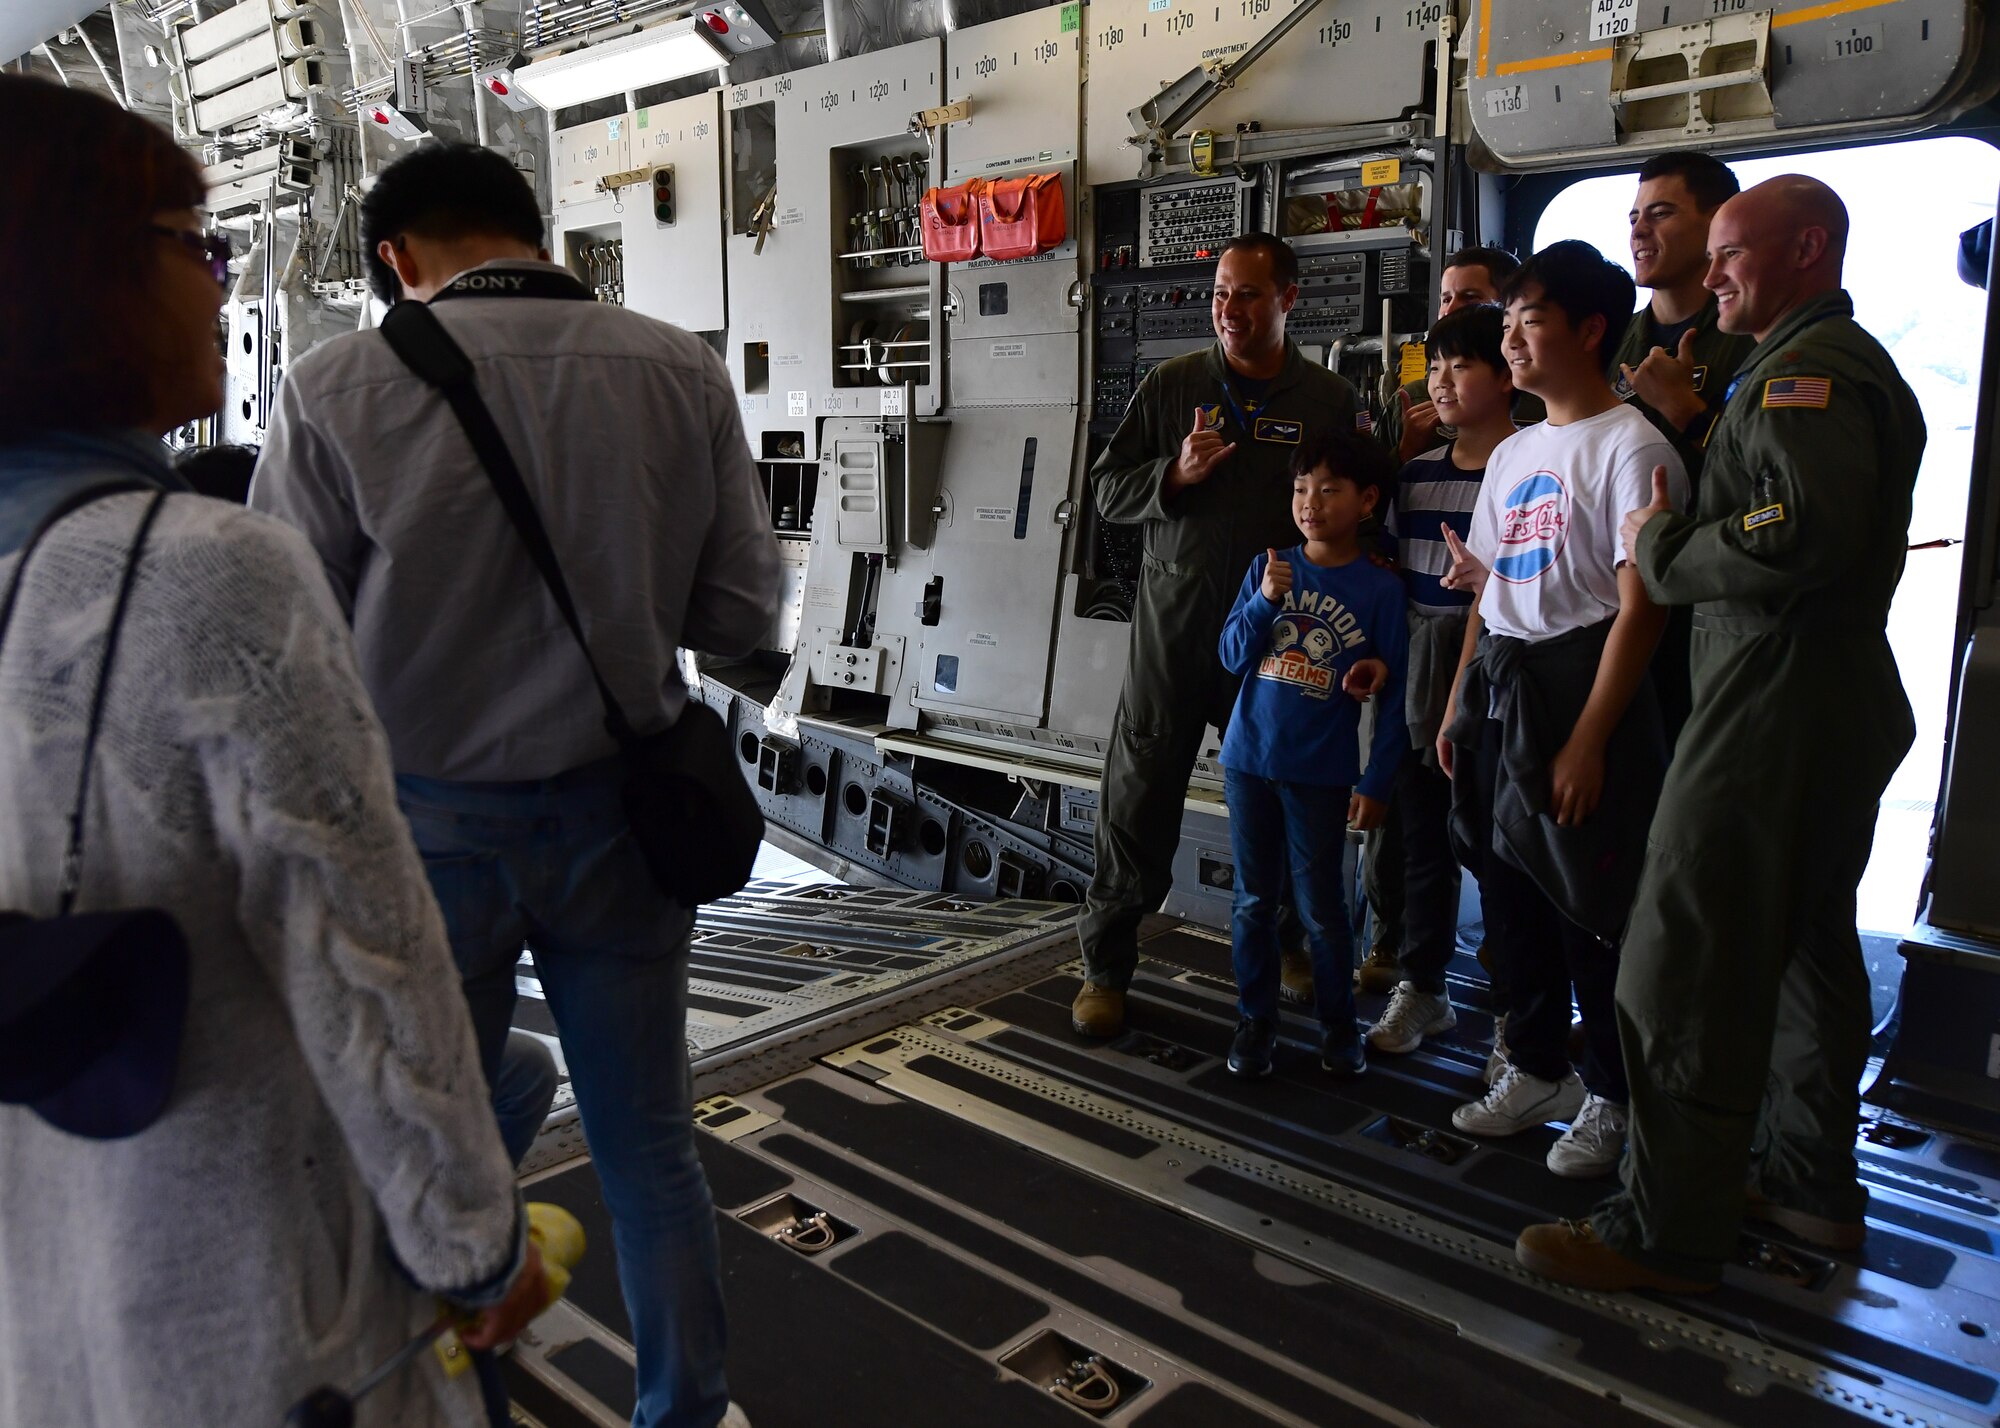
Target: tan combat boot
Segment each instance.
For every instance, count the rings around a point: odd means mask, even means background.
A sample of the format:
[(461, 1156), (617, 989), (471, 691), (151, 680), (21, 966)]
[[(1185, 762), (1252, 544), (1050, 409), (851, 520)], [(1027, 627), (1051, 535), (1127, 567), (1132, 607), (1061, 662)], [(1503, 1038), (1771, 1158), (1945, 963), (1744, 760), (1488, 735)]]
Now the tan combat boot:
[(1080, 1034), (1099, 1039), (1115, 1037), (1124, 1031), (1124, 992), (1085, 980), (1072, 1003), (1072, 1026)]
[(1280, 996), (1287, 1002), (1310, 1006), (1314, 999), (1314, 983), (1310, 958), (1306, 951), (1300, 950), (1281, 950), (1281, 967)]
[(1378, 995), (1391, 995), (1405, 978), (1398, 954), (1393, 949), (1378, 947), (1371, 949), (1357, 972), (1357, 987), (1360, 992)]

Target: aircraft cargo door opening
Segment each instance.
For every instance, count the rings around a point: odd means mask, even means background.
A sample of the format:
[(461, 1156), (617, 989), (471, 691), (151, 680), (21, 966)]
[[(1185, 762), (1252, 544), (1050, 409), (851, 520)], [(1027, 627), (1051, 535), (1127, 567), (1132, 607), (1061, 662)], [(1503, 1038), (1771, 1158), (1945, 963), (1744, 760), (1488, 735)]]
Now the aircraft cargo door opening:
[[(1869, 869), (1859, 889), (1857, 920), (1862, 931), (1900, 937), (1916, 914), (1945, 751), (1953, 640), (1979, 384), (1984, 302), (1956, 273), (1959, 234), (1992, 216), (2000, 185), (2000, 151), (1977, 138), (1941, 137), (1784, 157), (1731, 160), (1743, 188), (1780, 174), (1801, 172), (1831, 185), (1845, 201), (1852, 223), (1845, 270), (1857, 320), (1883, 343), (1921, 402), (1928, 435), (1914, 501), (1908, 562), (1895, 597), (1888, 632), (1916, 719), (1917, 738), (1883, 796)], [(1630, 173), (1581, 180), (1560, 192), (1543, 212), (1534, 235), (1537, 249), (1562, 239), (1583, 239), (1630, 270), (1627, 216), (1636, 180)]]

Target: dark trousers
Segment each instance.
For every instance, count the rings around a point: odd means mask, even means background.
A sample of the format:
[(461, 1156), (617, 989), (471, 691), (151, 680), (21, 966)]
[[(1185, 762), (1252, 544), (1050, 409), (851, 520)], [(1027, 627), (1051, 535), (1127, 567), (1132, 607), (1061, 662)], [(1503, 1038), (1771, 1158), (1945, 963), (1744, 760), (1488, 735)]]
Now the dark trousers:
[(1455, 951), (1461, 872), (1450, 843), (1449, 824), (1452, 802), (1452, 781), (1413, 751), (1406, 753), (1396, 776), (1392, 805), (1399, 810), (1402, 887), (1402, 926), (1401, 959), (1405, 978), (1421, 992), (1436, 995), (1446, 991), (1446, 970)]
[[(1592, 935), (1563, 915), (1530, 876), (1495, 853), (1489, 840), (1481, 844), (1481, 861), (1472, 870), (1479, 881), (1486, 932), (1486, 949), (1504, 993), (1510, 1061), (1523, 1072), (1547, 1080), (1560, 1080), (1572, 1070), (1567, 1051), (1572, 994), (1585, 1031), (1584, 1083), (1590, 1091), (1623, 1106), (1629, 1096), (1620, 1048), (1615, 997), (1620, 949)], [(1476, 825), (1490, 829), (1493, 796), (1504, 732), (1499, 721), (1489, 721), (1479, 749), (1459, 748), (1456, 778), (1469, 780)]]
[(1232, 951), (1241, 1016), (1267, 1018), (1276, 1015), (1280, 980), (1278, 916), (1280, 901), (1289, 891), (1294, 897), (1312, 964), (1316, 1010), (1322, 1029), (1350, 1039), (1355, 1033), (1352, 944), (1343, 886), (1343, 862), (1349, 789), (1280, 782), (1226, 768), (1226, 790), (1236, 882), (1232, 921)]

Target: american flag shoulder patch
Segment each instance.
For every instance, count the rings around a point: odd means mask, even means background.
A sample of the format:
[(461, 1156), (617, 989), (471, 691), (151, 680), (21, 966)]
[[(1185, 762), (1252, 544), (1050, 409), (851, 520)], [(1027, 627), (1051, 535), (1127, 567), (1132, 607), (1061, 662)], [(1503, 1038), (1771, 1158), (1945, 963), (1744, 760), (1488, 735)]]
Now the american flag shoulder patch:
[(1372, 414), (1366, 407), (1358, 409), (1355, 416), (1355, 430), (1359, 433), (1366, 434), (1372, 432), (1374, 428), (1374, 419)]
[(1770, 379), (1764, 384), (1762, 404), (1763, 408), (1803, 408), (1824, 409), (1829, 405), (1831, 390), (1830, 379), (1818, 377), (1790, 377)]

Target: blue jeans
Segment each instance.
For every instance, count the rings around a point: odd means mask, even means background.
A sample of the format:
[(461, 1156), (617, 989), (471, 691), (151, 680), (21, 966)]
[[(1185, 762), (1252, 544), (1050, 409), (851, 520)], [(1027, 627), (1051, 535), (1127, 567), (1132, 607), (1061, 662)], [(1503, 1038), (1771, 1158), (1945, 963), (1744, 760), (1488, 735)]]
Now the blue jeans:
[(723, 1366), (725, 1331), (714, 1208), (694, 1142), (685, 1033), (690, 914), (659, 891), (627, 829), (617, 761), (604, 761), (543, 781), (478, 785), (399, 776), (398, 796), (441, 908), (470, 1006), (489, 1086), (497, 1086), (516, 993), (514, 972), (524, 945), (531, 951), (565, 1054), (585, 1133), (614, 1227), (618, 1268), (638, 1361), (634, 1428), (712, 1428), (728, 1408)]
[(491, 1096), (504, 1146), (511, 1161), (518, 1166), (533, 1144), (548, 1114), (559, 1080), (552, 1055), (541, 1041), (526, 1032), (514, 1031), (507, 1037), (495, 1076), (491, 1083)]
[(1235, 866), (1235, 893), (1232, 920), (1233, 969), (1239, 990), (1239, 1012), (1246, 1017), (1268, 1018), (1276, 1016), (1280, 978), (1278, 908), (1286, 889), (1287, 870), (1312, 965), (1316, 1011), (1323, 1030), (1345, 1040), (1357, 1036), (1354, 1005), (1352, 936), (1347, 915), (1342, 869), (1349, 795), (1348, 789), (1276, 781), (1225, 768), (1225, 789)]

